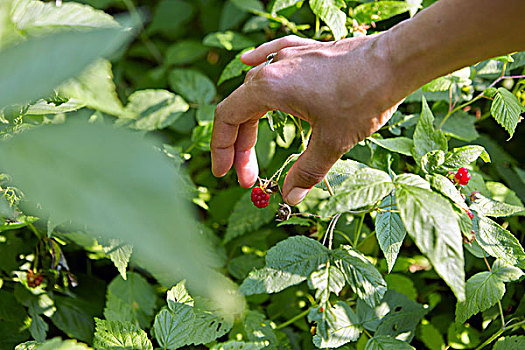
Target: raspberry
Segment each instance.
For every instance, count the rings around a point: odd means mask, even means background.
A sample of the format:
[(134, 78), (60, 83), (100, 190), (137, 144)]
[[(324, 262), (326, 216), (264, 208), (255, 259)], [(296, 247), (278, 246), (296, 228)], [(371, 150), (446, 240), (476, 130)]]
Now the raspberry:
[(467, 213), (470, 219), (472, 220), (474, 217), (473, 213), (469, 210)]
[(266, 193), (261, 187), (257, 186), (252, 189), (251, 198), (251, 200), (257, 208), (262, 208), (269, 206), (270, 194)]
[(38, 286), (42, 283), (44, 278), (41, 273), (35, 274), (34, 274), (32, 270), (29, 270), (27, 274), (26, 281), (27, 279), (27, 284), (30, 288), (34, 288)]
[(471, 176), (468, 171), (469, 170), (464, 167), (460, 167), (462, 168), (459, 168), (454, 177), (454, 179), (455, 183), (459, 183), (461, 185), (467, 185), (469, 181), (471, 178)]

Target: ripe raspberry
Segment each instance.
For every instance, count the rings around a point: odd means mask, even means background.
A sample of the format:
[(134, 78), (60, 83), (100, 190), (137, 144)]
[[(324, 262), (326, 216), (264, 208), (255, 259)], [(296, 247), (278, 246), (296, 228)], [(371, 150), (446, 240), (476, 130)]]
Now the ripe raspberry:
[(473, 213), (469, 210), (467, 213), (470, 219), (472, 220), (474, 217)]
[(257, 186), (252, 189), (251, 198), (251, 200), (257, 208), (262, 208), (269, 206), (270, 194), (266, 193), (261, 187)]
[(471, 176), (468, 171), (469, 170), (464, 167), (460, 167), (462, 168), (459, 168), (454, 177), (454, 179), (455, 183), (459, 183), (461, 185), (467, 185), (469, 181), (471, 178)]

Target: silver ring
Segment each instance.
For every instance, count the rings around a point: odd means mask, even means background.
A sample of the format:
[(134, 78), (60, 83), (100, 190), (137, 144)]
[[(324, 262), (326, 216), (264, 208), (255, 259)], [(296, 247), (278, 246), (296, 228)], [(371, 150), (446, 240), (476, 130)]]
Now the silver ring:
[(273, 62), (273, 60), (276, 55), (276, 53), (273, 53), (269, 54), (266, 58), (265, 66), (266, 65), (267, 65)]

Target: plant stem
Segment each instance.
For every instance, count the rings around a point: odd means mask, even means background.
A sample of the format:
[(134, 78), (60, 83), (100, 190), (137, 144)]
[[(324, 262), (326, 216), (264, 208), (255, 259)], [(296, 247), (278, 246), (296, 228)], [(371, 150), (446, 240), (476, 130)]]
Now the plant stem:
[(275, 327), (275, 329), (280, 329), (285, 327), (291, 324), (305, 316), (309, 313), (310, 309), (308, 309), (297, 315), (291, 319)]
[[(504, 315), (502, 307), (500, 300), (497, 301), (498, 305), (499, 313), (501, 318), (502, 326), (502, 330), (506, 329), (505, 328), (505, 322)], [(487, 267), (488, 267), (489, 272), (493, 273), (492, 272), (492, 270), (485, 256), (483, 256), (483, 258)]]
[(333, 233), (338, 220), (340, 218), (341, 214), (338, 214), (334, 217), (330, 232), (328, 233), (330, 234), (329, 241), (329, 245), (328, 247), (330, 251), (332, 249)]
[(493, 335), (483, 343), (474, 350), (480, 350), (491, 343), (507, 330), (513, 331), (515, 329), (525, 324), (525, 321), (522, 321), (503, 329), (501, 329)]
[(327, 187), (328, 191), (330, 195), (330, 196), (334, 196), (335, 195), (331, 186), (326, 176), (324, 179), (324, 182)]
[(366, 214), (364, 212), (360, 217), (360, 222), (359, 220), (358, 226), (356, 226), (355, 234), (354, 239), (354, 248), (357, 248), (358, 243), (364, 219), (364, 218)]

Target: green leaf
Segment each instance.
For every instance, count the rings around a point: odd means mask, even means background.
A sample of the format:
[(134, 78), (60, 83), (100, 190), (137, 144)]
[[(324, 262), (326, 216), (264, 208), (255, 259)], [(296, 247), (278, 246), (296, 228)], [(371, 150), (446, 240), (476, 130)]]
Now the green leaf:
[(431, 323), (424, 319), (421, 323), (418, 328), (418, 339), (423, 342), (426, 347), (430, 350), (442, 350), (446, 348), (445, 340), (443, 336), (439, 330)]
[(518, 280), (525, 275), (522, 270), (518, 268), (511, 265), (506, 264), (502, 261), (498, 259), (494, 261), (492, 268), (492, 272), (497, 278), (503, 282), (510, 282)]
[[(349, 342), (357, 340), (361, 332), (361, 328), (357, 317), (351, 308), (344, 302), (338, 301), (334, 306), (328, 308), (322, 312), (323, 318), (320, 323), (317, 318), (313, 319), (309, 316), (310, 320), (317, 320), (317, 332), (313, 339), (313, 344), (320, 348), (334, 348), (339, 347)], [(309, 313), (319, 313), (320, 309), (316, 308)]]
[(303, 0), (276, 0), (273, 4), (271, 12), (272, 14), (276, 14), (277, 12), (281, 10), (295, 5), (301, 2)]
[(207, 54), (208, 50), (205, 46), (198, 41), (194, 40), (183, 40), (169, 46), (166, 51), (165, 58), (165, 64), (170, 65), (183, 65), (191, 63), (196, 61), (202, 58)]
[(336, 266), (340, 268), (344, 273), (347, 281), (357, 295), (372, 307), (379, 303), (386, 291), (386, 282), (374, 265), (361, 254), (355, 250), (348, 246), (343, 245), (339, 248), (332, 251), (332, 258)]
[(185, 281), (181, 281), (167, 292), (167, 303), (168, 307), (171, 311), (175, 312), (176, 308), (176, 304), (185, 304), (190, 306), (194, 306), (194, 301), (188, 292), (185, 286)]
[(400, 293), (405, 295), (412, 300), (416, 301), (418, 294), (417, 290), (412, 279), (401, 274), (394, 273), (385, 276), (385, 280), (387, 284), (388, 290), (394, 290)]
[(329, 216), (338, 212), (342, 212), (359, 208), (375, 204), (391, 192), (394, 186), (389, 175), (382, 171), (370, 168), (364, 168), (357, 171), (352, 175), (346, 178), (338, 190), (336, 196), (331, 196), (322, 211), (322, 216)]
[(345, 6), (345, 2), (338, 0), (310, 0), (309, 3), (310, 7), (315, 15), (317, 16), (326, 23), (332, 32), (336, 41), (347, 36), (348, 32), (346, 28), (346, 14), (339, 8)]
[(424, 97), (422, 99), (422, 110), (413, 136), (414, 146), (413, 154), (416, 159), (420, 159), (427, 153), (434, 150), (441, 150), (445, 152), (447, 151), (448, 147), (447, 139), (441, 130), (436, 130), (433, 125), (434, 117)]
[(479, 199), (478, 199), (471, 205), (471, 209), (475, 210), (475, 211), (484, 216), (497, 217), (505, 217), (515, 215), (525, 215), (525, 208), (520, 206), (512, 205), (502, 202), (494, 200), (484, 196), (478, 194)]
[(465, 299), (464, 288), (465, 280), (462, 236), (452, 208), (444, 198), (430, 191), (414, 186), (399, 183), (396, 177), (397, 188), (396, 193), (396, 202), (400, 211), (400, 215), (407, 231), (418, 247), (431, 261), (436, 271), (451, 288), (460, 302)]
[(231, 51), (241, 50), (249, 47), (253, 47), (255, 44), (252, 40), (246, 37), (241, 34), (231, 31), (224, 32), (219, 32), (211, 33), (205, 36), (202, 43), (207, 46), (222, 48)]
[(179, 96), (165, 90), (139, 90), (130, 95), (125, 110), (124, 117), (119, 120), (120, 123), (132, 121), (131, 127), (135, 129), (150, 131), (158, 129), (162, 129), (170, 125), (174, 122), (189, 109), (189, 105)]
[(264, 268), (251, 271), (248, 276), (243, 282), (240, 287), (240, 290), (243, 295), (249, 295), (265, 293), (277, 293), (289, 287), (300, 283), (306, 280), (307, 277), (280, 270), (266, 267)]
[(265, 12), (265, 9), (263, 4), (258, 0), (231, 0), (232, 3), (240, 9), (244, 11), (249, 12), (256, 13)]
[(309, 277), (311, 273), (319, 269), (319, 267), (327, 263), (329, 256), (328, 249), (316, 240), (302, 236), (294, 236), (280, 242), (268, 251), (266, 257), (266, 263), (267, 267), (291, 273), (303, 277)]
[(251, 200), (251, 194), (248, 190), (236, 204), (229, 218), (226, 232), (224, 240), (224, 244), (246, 233), (252, 232), (274, 219), (276, 210), (277, 210), (276, 203), (272, 202), (268, 207), (260, 209), (254, 206)]
[(426, 178), (432, 187), (456, 204), (461, 208), (467, 211), (469, 208), (462, 197), (460, 192), (447, 177), (439, 174), (427, 174)]
[(457, 71), (436, 79), (425, 85), (422, 88), (423, 91), (437, 92), (438, 91), (447, 91), (452, 88), (457, 87), (461, 88), (462, 86), (471, 85), (472, 81), (469, 79), (471, 74), (470, 67), (466, 67)]
[(523, 248), (517, 238), (511, 233), (489, 218), (484, 217), (480, 217), (479, 224), (479, 231), (476, 238), (477, 241), (483, 249), (490, 255), (501, 260), (510, 265), (516, 265), (521, 261), (525, 260), (525, 253)]
[(133, 249), (131, 245), (124, 244), (121, 241), (113, 239), (109, 241), (109, 245), (104, 247), (104, 251), (109, 257), (114, 264), (117, 269), (124, 280), (126, 279), (126, 271)]
[(391, 194), (384, 198), (379, 207), (385, 210), (383, 211), (379, 211), (376, 216), (375, 220), (376, 236), (380, 247), (384, 254), (388, 267), (388, 272), (391, 271), (395, 263), (400, 249), (406, 234), (405, 228), (400, 216), (396, 211), (398, 210), (395, 204), (395, 199), (393, 194)]
[(460, 167), (467, 165), (475, 161), (481, 157), (486, 163), (491, 161), (489, 155), (486, 151), (484, 147), (476, 145), (467, 145), (467, 146), (456, 148), (447, 153), (443, 167), (449, 170), (456, 170)]
[[(479, 137), (479, 133), (477, 132), (475, 124), (476, 122), (476, 117), (467, 113), (461, 110), (452, 114), (445, 122), (441, 129), (446, 135), (460, 140), (469, 142), (475, 140)], [(445, 115), (436, 116), (435, 122), (435, 126), (439, 126), (441, 123)]]
[(181, 0), (163, 0), (159, 2), (154, 11), (152, 20), (146, 31), (148, 34), (161, 33), (169, 37), (180, 30), (184, 24), (185, 24), (192, 18), (194, 11), (193, 6), (188, 2)]
[(95, 318), (96, 328), (93, 345), (97, 349), (118, 349), (141, 350), (153, 350), (153, 347), (145, 332), (129, 322), (108, 321)]
[(165, 349), (176, 349), (188, 344), (193, 325), (195, 318), (195, 314), (191, 306), (178, 303), (174, 305), (173, 310), (163, 309), (156, 315), (153, 327), (155, 337), (159, 343), (160, 346)]
[(519, 101), (516, 96), (506, 89), (501, 86), (494, 97), (491, 107), (491, 113), (494, 118), (509, 134), (511, 139), (520, 118), (520, 114), (525, 112), (525, 107)]
[(32, 337), (39, 342), (43, 342), (46, 338), (47, 333), (49, 329), (48, 325), (43, 319), (40, 315), (37, 309), (32, 305), (30, 305), (28, 310), (31, 321), (29, 328)]
[(411, 151), (414, 146), (413, 140), (409, 138), (405, 137), (398, 137), (392, 138), (382, 139), (370, 137), (366, 140), (368, 140), (390, 151), (398, 153), (405, 155), (410, 156), (412, 155)]
[(22, 42), (4, 49), (0, 53), (0, 88), (3, 92), (0, 97), (0, 106), (4, 106), (19, 103), (23, 103), (49, 95), (51, 91), (66, 80), (80, 73), (87, 66), (95, 61), (98, 57), (108, 55), (119, 49), (130, 38), (132, 31), (126, 31), (120, 28), (105, 28), (83, 31), (64, 31), (47, 35), (30, 38)]
[(430, 190), (431, 188), (430, 184), (425, 180), (419, 176), (415, 174), (406, 173), (406, 174), (397, 175), (395, 178), (395, 183), (398, 184), (402, 184), (410, 186), (418, 187), (418, 188)]
[(234, 59), (227, 64), (223, 70), (217, 83), (217, 85), (221, 85), (225, 81), (236, 77), (251, 69), (252, 67), (243, 63), (240, 58), (243, 53), (250, 49), (245, 49), (236, 55)]
[(466, 287), (466, 300), (456, 304), (456, 323), (463, 323), (473, 315), (486, 310), (497, 303), (503, 296), (505, 292), (505, 285), (494, 273), (486, 271), (478, 273), (467, 280)]
[(345, 284), (345, 276), (341, 270), (335, 266), (329, 265), (318, 270), (313, 272), (310, 276), (309, 281), (309, 287), (316, 290), (315, 298), (321, 301), (321, 303), (326, 304), (327, 303), (332, 292), (337, 295), (341, 291)]
[(503, 337), (499, 339), (498, 340), (494, 346), (493, 350), (519, 350), (525, 348), (525, 336), (506, 336), (508, 337)]
[(70, 98), (80, 101), (88, 107), (94, 109), (116, 116), (123, 114), (123, 106), (117, 95), (110, 62), (106, 60), (99, 60), (89, 67), (78, 77), (70, 80), (60, 87), (61, 93)]
[(216, 92), (213, 82), (204, 74), (194, 70), (186, 69), (173, 69), (169, 75), (169, 79), (170, 87), (189, 101), (200, 104), (209, 104), (215, 96)]
[(44, 99), (40, 99), (35, 103), (29, 106), (25, 114), (28, 115), (41, 115), (52, 114), (65, 113), (78, 110), (82, 108), (86, 105), (81, 102), (74, 99), (69, 99), (63, 103), (57, 103), (48, 101)]
[(437, 171), (442, 164), (444, 163), (445, 159), (445, 153), (441, 150), (435, 150), (427, 153), (421, 158), (421, 166), (422, 170), (426, 173), (430, 172), (431, 173)]
[(273, 346), (277, 345), (278, 340), (276, 335), (269, 320), (267, 320), (264, 314), (258, 311), (248, 310), (243, 320), (243, 327), (244, 333), (248, 341), (263, 342), (268, 345)]
[[(354, 174), (360, 169), (367, 168), (367, 165), (350, 159), (345, 160), (338, 160), (332, 167), (325, 177), (333, 189), (335, 190), (339, 188), (343, 182), (345, 180), (349, 177)], [(316, 185), (316, 186), (321, 188), (327, 190), (326, 186), (323, 181)]]
[(276, 145), (275, 138), (275, 134), (270, 128), (266, 121), (262, 120), (263, 121), (259, 121), (258, 129), (257, 142), (255, 146), (255, 149), (259, 166), (262, 170), (263, 169), (267, 168), (273, 158), (275, 151)]
[(189, 335), (189, 344), (199, 345), (200, 344), (206, 344), (226, 334), (232, 329), (233, 323), (233, 316), (221, 314), (221, 310), (218, 309), (216, 304), (212, 303), (208, 300), (196, 299), (196, 306), (194, 307), (195, 319), (193, 323), (193, 327)]
[[(57, 337), (39, 344), (32, 348), (27, 348), (27, 350), (89, 350), (92, 349), (83, 343), (79, 343), (75, 340), (62, 340)], [(23, 350), (23, 348), (19, 349), (17, 346), (16, 350)]]
[(53, 3), (46, 3), (39, 1), (15, 1), (11, 10), (11, 18), (17, 29), (29, 35), (43, 33), (53, 30), (68, 29), (72, 28), (79, 29), (88, 29), (110, 27), (118, 27), (117, 22), (109, 15), (102, 11), (94, 9), (90, 6), (72, 2), (63, 3), (60, 7)]
[(247, 342), (231, 340), (223, 343), (218, 343), (211, 346), (209, 350), (257, 350), (265, 348), (269, 345), (265, 342)]
[(373, 338), (369, 339), (365, 347), (365, 350), (409, 350), (416, 349), (408, 344), (408, 343), (389, 336), (374, 336)]
[(54, 298), (56, 310), (51, 319), (56, 327), (72, 338), (76, 338), (82, 341), (91, 342), (94, 330), (93, 313), (91, 304), (84, 299), (56, 296)]
[[(127, 280), (123, 280), (121, 276), (117, 276), (108, 286), (107, 293), (120, 301), (124, 304), (128, 306), (132, 313), (132, 319), (137, 322), (140, 326), (145, 328), (148, 327), (155, 308), (156, 295), (153, 289), (143, 277), (133, 272), (129, 272)], [(105, 312), (104, 310), (105, 315), (108, 320), (113, 320), (109, 313), (110, 309), (107, 308), (111, 305), (107, 305)], [(119, 321), (121, 319), (115, 319), (115, 321)]]

